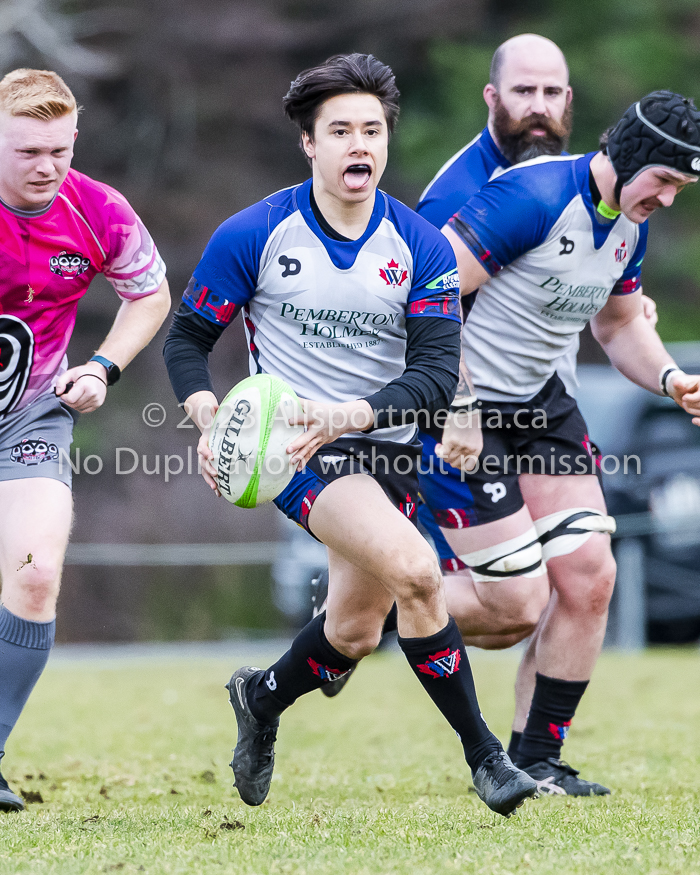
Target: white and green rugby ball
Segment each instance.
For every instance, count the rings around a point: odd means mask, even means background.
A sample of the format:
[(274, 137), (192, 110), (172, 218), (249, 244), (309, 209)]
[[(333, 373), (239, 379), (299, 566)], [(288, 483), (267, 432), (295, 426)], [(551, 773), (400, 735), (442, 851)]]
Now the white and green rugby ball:
[(215, 416), (209, 438), (209, 445), (214, 454), (219, 491), (226, 500), (240, 507), (252, 508), (272, 500), (284, 490), (293, 477), (296, 466), (291, 464), (286, 447), (304, 432), (304, 425), (289, 425), (288, 421), (294, 413), (303, 411), (295, 391), (278, 377), (258, 373), (240, 382), (224, 398)]

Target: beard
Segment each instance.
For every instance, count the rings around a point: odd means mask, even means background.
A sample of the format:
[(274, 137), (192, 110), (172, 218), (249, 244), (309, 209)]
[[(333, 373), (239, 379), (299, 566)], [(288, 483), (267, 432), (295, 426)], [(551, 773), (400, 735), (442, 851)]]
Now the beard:
[[(572, 127), (572, 102), (567, 103), (561, 122), (541, 114), (532, 114), (520, 120), (514, 120), (510, 115), (497, 94), (493, 125), (497, 142), (503, 154), (513, 165), (543, 155), (559, 155), (567, 149)], [(545, 135), (535, 135), (531, 132), (535, 127), (545, 130)]]

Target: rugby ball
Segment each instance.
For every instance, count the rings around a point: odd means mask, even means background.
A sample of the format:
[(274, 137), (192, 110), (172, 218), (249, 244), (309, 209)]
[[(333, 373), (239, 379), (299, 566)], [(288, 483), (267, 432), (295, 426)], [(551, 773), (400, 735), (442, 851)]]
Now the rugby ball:
[(279, 378), (264, 374), (258, 374), (241, 381), (224, 398), (214, 418), (209, 438), (209, 446), (213, 452), (219, 490), (226, 500), (240, 507), (252, 508), (270, 501), (279, 495), (292, 479), (296, 466), (290, 463), (290, 455), (285, 451), (289, 444), (304, 432), (304, 425), (289, 425), (288, 421), (294, 413), (302, 411), (302, 406), (294, 390)]

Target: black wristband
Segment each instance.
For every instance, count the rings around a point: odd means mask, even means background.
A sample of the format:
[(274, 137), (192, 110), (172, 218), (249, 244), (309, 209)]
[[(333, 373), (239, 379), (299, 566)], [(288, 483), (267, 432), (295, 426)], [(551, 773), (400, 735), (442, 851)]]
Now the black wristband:
[(662, 393), (666, 396), (671, 396), (666, 386), (666, 382), (671, 373), (682, 370), (680, 368), (674, 365), (675, 366), (670, 366), (661, 374), (660, 378), (659, 383)]
[(121, 370), (117, 365), (101, 355), (95, 355), (91, 357), (90, 361), (94, 361), (100, 364), (106, 369), (107, 379), (106, 385), (109, 386), (114, 385), (119, 379), (121, 375)]

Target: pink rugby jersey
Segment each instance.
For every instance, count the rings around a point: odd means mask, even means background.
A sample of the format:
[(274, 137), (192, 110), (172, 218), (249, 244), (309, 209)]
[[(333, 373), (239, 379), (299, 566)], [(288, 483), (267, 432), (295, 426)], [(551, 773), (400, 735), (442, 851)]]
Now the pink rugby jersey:
[(129, 301), (155, 293), (165, 277), (165, 266), (146, 228), (124, 197), (111, 187), (71, 169), (54, 200), (43, 211), (31, 212), (12, 208), (0, 201), (0, 414), (24, 407), (53, 388), (57, 377), (67, 368), (66, 351), (75, 323), (77, 305), (96, 273), (103, 273), (122, 300)]

